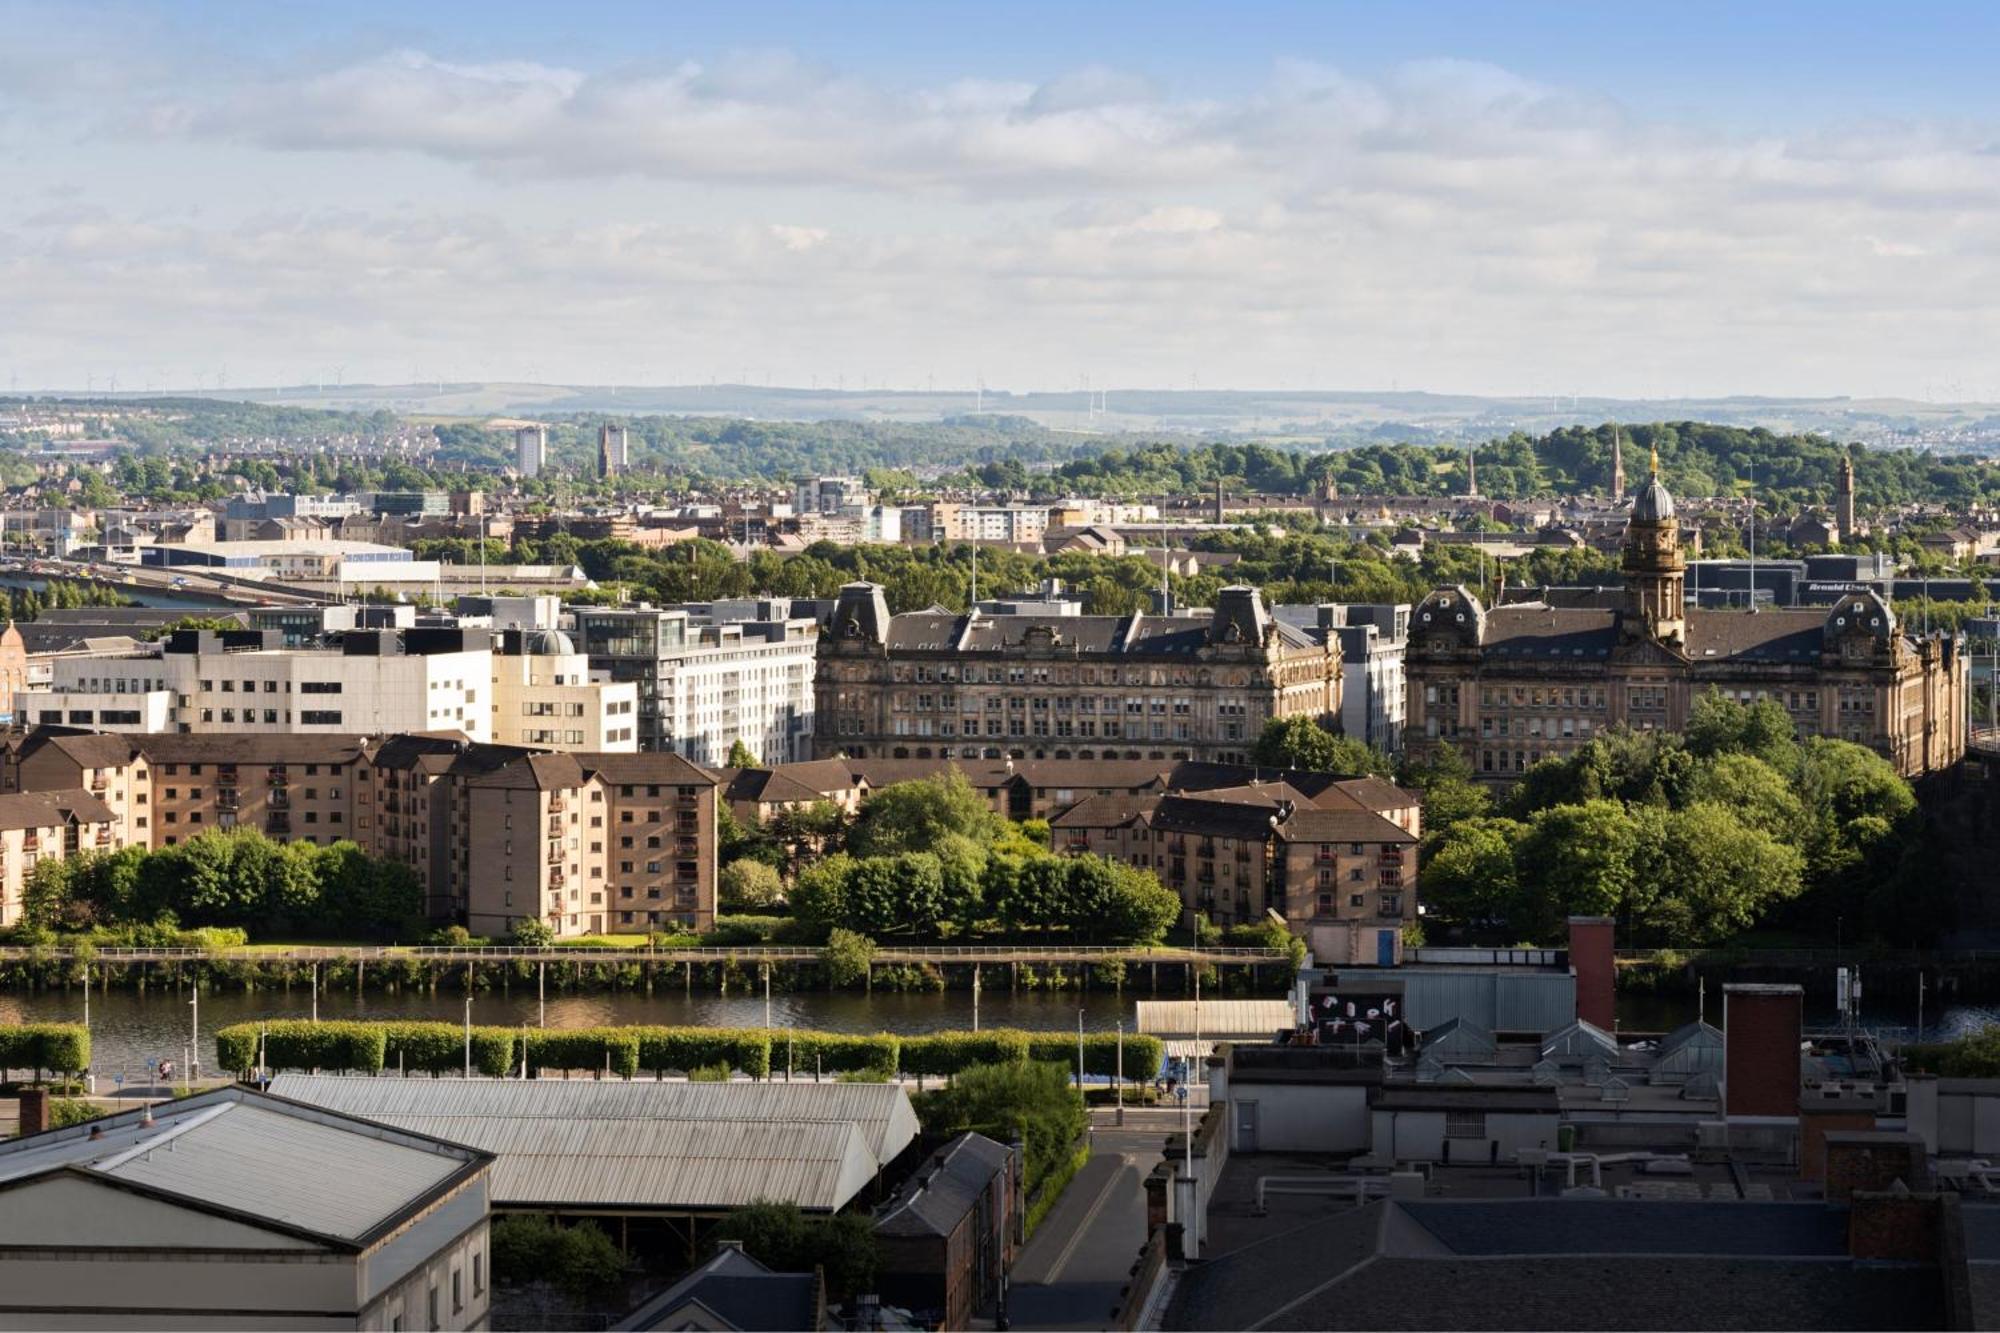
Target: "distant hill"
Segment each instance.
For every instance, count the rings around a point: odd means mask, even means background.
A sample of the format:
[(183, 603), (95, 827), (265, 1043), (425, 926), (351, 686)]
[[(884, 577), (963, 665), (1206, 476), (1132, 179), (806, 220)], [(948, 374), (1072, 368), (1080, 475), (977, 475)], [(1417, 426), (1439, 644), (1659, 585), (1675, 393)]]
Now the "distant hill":
[(176, 394), (180, 396), (365, 413), (385, 410), (420, 417), (537, 417), (587, 413), (623, 416), (678, 415), (800, 422), (829, 421), (921, 424), (991, 415), (1022, 418), (1054, 431), (1109, 435), (1169, 433), (1331, 445), (1485, 439), (1517, 432), (1541, 434), (1564, 426), (1616, 422), (1700, 421), (1788, 433), (1813, 432), (1877, 446), (2000, 450), (2000, 404), (1922, 402), (1904, 399), (1737, 397), (1642, 400), (1607, 398), (1505, 398), (1421, 392), (1142, 389), (1062, 392), (835, 390), (724, 384), (701, 386), (602, 386), (447, 382), (393, 385), (299, 386)]

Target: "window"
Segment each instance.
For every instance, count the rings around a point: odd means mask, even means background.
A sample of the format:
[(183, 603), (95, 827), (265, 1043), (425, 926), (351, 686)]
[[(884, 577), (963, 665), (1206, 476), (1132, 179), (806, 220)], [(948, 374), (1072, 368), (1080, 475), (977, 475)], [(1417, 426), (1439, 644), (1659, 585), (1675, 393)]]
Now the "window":
[(483, 1260), (483, 1255), (479, 1253), (474, 1253), (471, 1260), (472, 1276), (472, 1289), (475, 1296), (484, 1293)]
[(438, 1330), (441, 1326), (439, 1316), (439, 1289), (433, 1286), (428, 1289), (427, 1309), (428, 1313), (428, 1327), (432, 1330)]
[(1487, 1137), (1485, 1112), (1478, 1110), (1447, 1110), (1445, 1136), (1449, 1139), (1483, 1139)]
[[(462, 1273), (455, 1268), (451, 1273), (452, 1309), (455, 1314), (464, 1311), (462, 1280)], [(625, 916), (625, 922), (630, 923), (630, 913)]]

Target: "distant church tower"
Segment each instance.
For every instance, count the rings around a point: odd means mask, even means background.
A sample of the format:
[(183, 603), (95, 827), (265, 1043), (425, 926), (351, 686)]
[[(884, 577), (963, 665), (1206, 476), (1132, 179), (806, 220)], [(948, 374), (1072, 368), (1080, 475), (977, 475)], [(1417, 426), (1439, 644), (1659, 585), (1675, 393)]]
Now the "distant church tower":
[(1621, 565), (1625, 581), (1625, 633), (1629, 636), (1678, 641), (1684, 639), (1685, 625), (1684, 593), (1685, 559), (1681, 550), (1673, 499), (1659, 478), (1657, 448), (1653, 449), (1650, 480), (1636, 496), (1627, 532)]
[(1854, 468), (1850, 454), (1844, 454), (1840, 467), (1837, 500), (1836, 524), (1839, 543), (1844, 547), (1850, 544), (1856, 537)]
[(1469, 446), (1467, 459), (1468, 471), (1468, 477), (1466, 497), (1475, 499), (1479, 494), (1477, 485), (1476, 466), (1476, 446)]
[(1626, 477), (1622, 454), (1622, 434), (1615, 424), (1612, 453), (1611, 495), (1614, 500), (1621, 500), (1626, 495)]

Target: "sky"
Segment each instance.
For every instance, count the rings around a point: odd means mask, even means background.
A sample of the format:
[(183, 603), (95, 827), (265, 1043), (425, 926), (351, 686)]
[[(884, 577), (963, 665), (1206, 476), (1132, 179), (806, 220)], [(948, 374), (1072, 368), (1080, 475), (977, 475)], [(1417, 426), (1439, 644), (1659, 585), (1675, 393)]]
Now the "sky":
[(283, 383), (517, 380), (598, 385), (733, 382), (852, 387), (1407, 389), (1526, 396), (1840, 395), (2000, 401), (2000, 83), (1991, 76), (2000, 6), (1799, 4), (883, 3), (188, 3), (152, 6), (0, 0), (0, 369), (10, 388), (235, 388)]

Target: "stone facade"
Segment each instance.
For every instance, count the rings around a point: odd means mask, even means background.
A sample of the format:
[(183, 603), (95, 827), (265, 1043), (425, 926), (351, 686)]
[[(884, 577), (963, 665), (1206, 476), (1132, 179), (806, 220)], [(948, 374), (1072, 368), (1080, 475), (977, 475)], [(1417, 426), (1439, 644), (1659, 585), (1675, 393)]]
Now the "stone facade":
[(1333, 726), (1342, 701), (1339, 641), (1322, 642), (1272, 618), (1255, 587), (1225, 588), (1213, 612), (1118, 616), (960, 614), (935, 610), (890, 616), (881, 587), (857, 582), (844, 587), (818, 657), (816, 753), (821, 757), (920, 759), (1187, 759), (1242, 762), (1268, 720), (1304, 714)]
[(1699, 697), (1712, 690), (1745, 703), (1772, 699), (1785, 708), (1800, 736), (1846, 739), (1876, 749), (1907, 778), (1942, 770), (1964, 756), (1969, 661), (1953, 636), (1912, 636), (1878, 594), (1856, 591), (1828, 609), (1739, 611), (1684, 606), (1685, 565), (1671, 498), (1655, 476), (1636, 498), (1626, 533), (1623, 593), (1587, 606), (1536, 602), (1487, 606), (1463, 585), (1438, 589), (1416, 609), (1407, 658), (1408, 695), (1406, 745), (1421, 754), (1446, 743), (1457, 747), (1481, 778), (1509, 782), (1541, 759), (1565, 757), (1611, 726), (1679, 732)]

